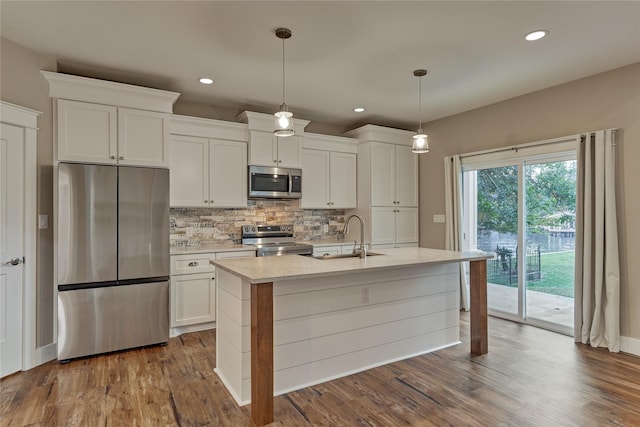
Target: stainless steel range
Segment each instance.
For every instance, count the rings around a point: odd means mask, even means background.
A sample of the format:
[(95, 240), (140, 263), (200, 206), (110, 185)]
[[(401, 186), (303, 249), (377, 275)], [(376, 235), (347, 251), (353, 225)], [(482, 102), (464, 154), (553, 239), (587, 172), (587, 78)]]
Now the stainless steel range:
[(295, 243), (293, 235), (293, 225), (288, 224), (286, 225), (267, 225), (257, 226), (246, 225), (242, 227), (242, 244), (255, 245), (257, 248), (257, 257), (268, 256), (277, 256), (294, 254), (309, 255), (313, 254), (313, 245), (301, 243)]

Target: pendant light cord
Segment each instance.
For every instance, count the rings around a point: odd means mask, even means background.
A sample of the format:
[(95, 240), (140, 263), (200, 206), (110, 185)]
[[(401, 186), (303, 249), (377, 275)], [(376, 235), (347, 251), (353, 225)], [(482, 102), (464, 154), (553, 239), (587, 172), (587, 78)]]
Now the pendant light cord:
[(283, 68), (282, 77), (283, 75), (282, 82), (283, 80), (282, 86), (283, 100), (283, 104), (285, 104), (285, 49), (284, 42), (285, 44), (285, 40), (283, 37), (282, 42), (282, 70)]
[(421, 84), (422, 76), (420, 76), (419, 79), (419, 129), (422, 129), (421, 116), (422, 118), (422, 103), (421, 101), (422, 97), (422, 93)]

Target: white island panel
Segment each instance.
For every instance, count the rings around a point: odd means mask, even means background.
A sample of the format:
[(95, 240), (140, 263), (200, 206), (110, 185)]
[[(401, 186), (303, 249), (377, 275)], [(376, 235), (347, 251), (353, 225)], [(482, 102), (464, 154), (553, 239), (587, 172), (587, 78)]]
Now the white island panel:
[[(400, 269), (362, 271), (358, 274), (333, 275), (278, 281), (274, 281), (273, 294), (274, 340), (274, 391), (276, 395), (452, 345), (459, 343), (459, 292), (458, 287), (459, 263), (449, 264), (413, 265)], [(251, 399), (251, 355), (250, 282), (221, 269), (218, 275), (219, 297), (218, 318), (217, 373), (239, 404), (248, 404)], [(342, 260), (323, 261), (312, 260), (319, 263), (336, 263)]]

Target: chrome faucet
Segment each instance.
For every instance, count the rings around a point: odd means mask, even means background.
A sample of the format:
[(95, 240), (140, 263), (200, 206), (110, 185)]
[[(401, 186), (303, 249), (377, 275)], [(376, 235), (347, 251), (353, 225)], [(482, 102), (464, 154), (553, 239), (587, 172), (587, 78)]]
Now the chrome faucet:
[(364, 221), (362, 217), (355, 214), (353, 214), (348, 217), (342, 232), (345, 236), (348, 233), (350, 220), (355, 217), (359, 220), (360, 224), (361, 239), (359, 251), (355, 249), (356, 245), (356, 241), (354, 241), (354, 246), (353, 253), (354, 255), (359, 254), (359, 258), (366, 258), (366, 250), (364, 242)]

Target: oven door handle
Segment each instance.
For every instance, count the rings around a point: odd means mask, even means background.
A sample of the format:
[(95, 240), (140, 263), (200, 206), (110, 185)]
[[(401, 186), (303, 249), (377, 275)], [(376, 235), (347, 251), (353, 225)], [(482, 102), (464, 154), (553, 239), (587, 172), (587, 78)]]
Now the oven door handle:
[(290, 196), (292, 192), (292, 180), (291, 171), (288, 171), (288, 192)]

